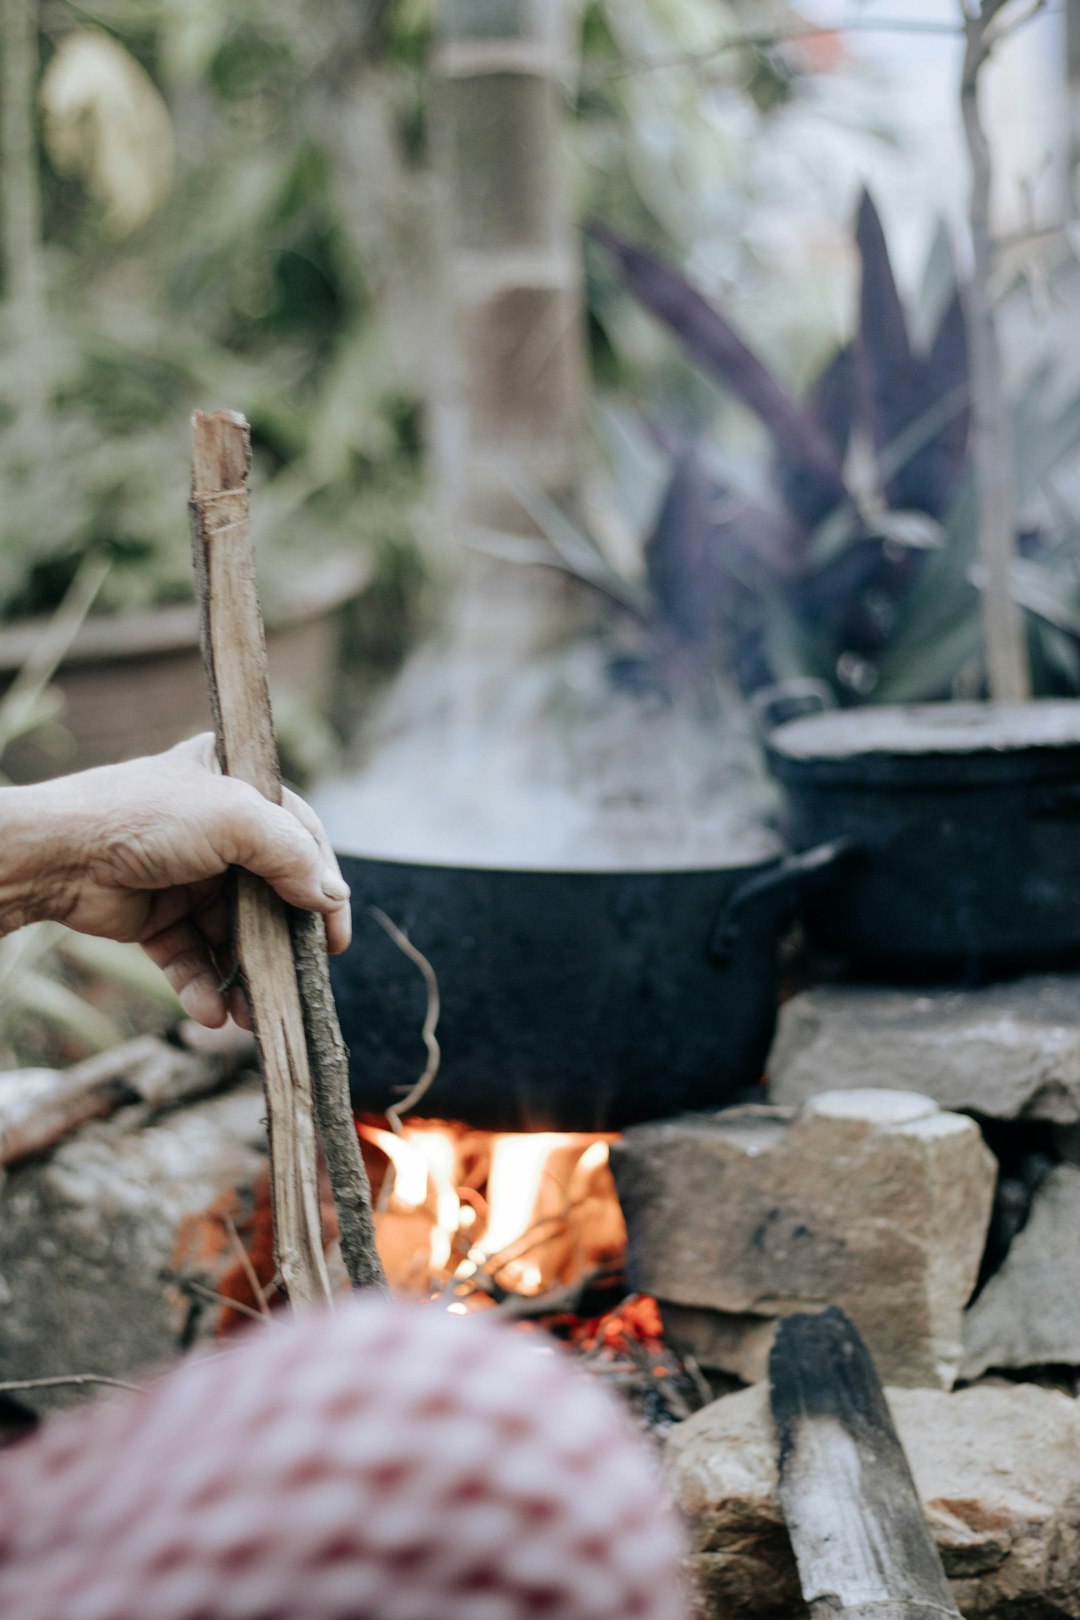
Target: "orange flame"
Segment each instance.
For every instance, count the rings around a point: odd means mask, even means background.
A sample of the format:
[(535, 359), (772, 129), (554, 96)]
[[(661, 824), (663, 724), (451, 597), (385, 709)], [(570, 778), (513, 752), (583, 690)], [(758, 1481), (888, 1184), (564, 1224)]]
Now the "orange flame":
[(363, 1122), (358, 1126), (363, 1142), (383, 1152), (389, 1164), (375, 1212), (379, 1249), (392, 1284), (412, 1292), (455, 1295), (448, 1309), (460, 1311), (508, 1293), (534, 1295), (621, 1256), (626, 1236), (607, 1160), (610, 1137), (579, 1133), (485, 1133), (432, 1124), (406, 1126), (400, 1135)]

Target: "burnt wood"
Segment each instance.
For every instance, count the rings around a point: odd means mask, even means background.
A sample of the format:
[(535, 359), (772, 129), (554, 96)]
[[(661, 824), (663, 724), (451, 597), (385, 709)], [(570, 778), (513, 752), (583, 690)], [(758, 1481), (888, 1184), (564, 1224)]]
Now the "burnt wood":
[(823, 1313), (793, 1315), (780, 1323), (769, 1366), (771, 1405), (780, 1443), (780, 1498), (796, 1557), (803, 1594), (815, 1620), (959, 1620), (939, 1555), (924, 1518), (915, 1484), (870, 1356), (851, 1320), (833, 1306)]

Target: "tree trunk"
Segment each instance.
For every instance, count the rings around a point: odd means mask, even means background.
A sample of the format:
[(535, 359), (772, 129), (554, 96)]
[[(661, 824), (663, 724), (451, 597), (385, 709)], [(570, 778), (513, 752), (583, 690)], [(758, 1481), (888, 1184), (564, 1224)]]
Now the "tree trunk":
[(1003, 368), (992, 299), (991, 154), (980, 110), (979, 78), (987, 57), (986, 29), (993, 10), (985, 1), (979, 14), (966, 15), (966, 47), (961, 83), (961, 110), (971, 165), (970, 222), (973, 264), (968, 300), (972, 394), (972, 450), (978, 497), (979, 542), (983, 572), (983, 622), (990, 695), (994, 700), (1017, 702), (1031, 697), (1031, 680), (1022, 614), (1012, 595), (1011, 571), (1015, 548), (1016, 520), (1012, 443), (1003, 378)]
[[(433, 141), (438, 172), (444, 319), (433, 415), (433, 449), (441, 504), (455, 538), (466, 543), (482, 529), (536, 536), (514, 492), (525, 484), (559, 498), (573, 498), (580, 468), (585, 386), (584, 328), (580, 253), (570, 219), (562, 142), (565, 101), (573, 77), (575, 5), (565, 0), (444, 0), (432, 103)], [(513, 659), (554, 641), (575, 622), (574, 599), (582, 595), (554, 570), (482, 559), (475, 554), (459, 558), (463, 574), (453, 638)]]

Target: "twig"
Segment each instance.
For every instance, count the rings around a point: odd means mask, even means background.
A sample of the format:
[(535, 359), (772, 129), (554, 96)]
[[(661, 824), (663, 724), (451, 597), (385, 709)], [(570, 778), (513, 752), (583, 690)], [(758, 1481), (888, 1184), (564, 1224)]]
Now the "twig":
[(942, 22), (882, 18), (878, 19), (852, 19), (832, 25), (804, 25), (788, 29), (733, 32), (701, 50), (677, 52), (651, 57), (632, 58), (609, 66), (595, 74), (596, 79), (616, 79), (642, 73), (678, 68), (696, 68), (726, 54), (750, 49), (767, 50), (809, 39), (822, 38), (844, 33), (908, 34), (957, 37), (963, 33), (963, 26)]
[(137, 1393), (145, 1386), (106, 1376), (91, 1374), (73, 1374), (42, 1377), (18, 1380), (8, 1380), (0, 1382), (0, 1394), (14, 1393), (36, 1389), (65, 1386), (79, 1386), (100, 1385), (118, 1388)]
[[(239, 1233), (233, 1220), (228, 1214), (222, 1214), (221, 1218), (232, 1246), (246, 1277), (262, 1317), (269, 1318), (271, 1314), (264, 1290), (256, 1272), (250, 1256), (240, 1237)], [(233, 1301), (238, 1307), (240, 1302)]]
[(316, 1120), (337, 1212), (342, 1257), (353, 1288), (388, 1289), (386, 1277), (377, 1250), (370, 1187), (359, 1143), (349, 1090), (348, 1052), (341, 1035), (328, 972), (325, 927), (320, 915), (294, 910), (290, 913), (292, 943), (306, 1036)]
[[(255, 583), (247, 487), (251, 439), (246, 421), (234, 412), (195, 413), (191, 528), (205, 670), (222, 771), (247, 782), (272, 802), (281, 803), (281, 782), (270, 707), (265, 639)], [(304, 1023), (286, 907), (265, 882), (240, 868), (236, 874), (236, 944), (245, 977), (260, 1056), (267, 1106), (275, 1254), (287, 1296), (294, 1309), (331, 1301), (331, 1290), (323, 1251), (312, 1086)]]
[(394, 943), (421, 971), (427, 991), (427, 1006), (421, 1034), (428, 1056), (424, 1071), (403, 1099), (386, 1110), (386, 1117), (396, 1135), (402, 1135), (401, 1115), (412, 1110), (427, 1093), (437, 1076), (441, 1061), (441, 1051), (436, 1035), (440, 1012), (440, 995), (437, 977), (431, 963), (400, 928), (378, 906), (370, 906), (370, 912)]
[(92, 555), (84, 559), (55, 612), (0, 701), (0, 758), (12, 743), (34, 728), (40, 717), (43, 697), (58, 668), (69, 651), (110, 570), (109, 561)]
[(197, 1281), (189, 1279), (184, 1285), (185, 1289), (221, 1306), (231, 1309), (255, 1321), (264, 1322), (269, 1314), (253, 1308), (241, 1301), (222, 1294), (212, 1288)]

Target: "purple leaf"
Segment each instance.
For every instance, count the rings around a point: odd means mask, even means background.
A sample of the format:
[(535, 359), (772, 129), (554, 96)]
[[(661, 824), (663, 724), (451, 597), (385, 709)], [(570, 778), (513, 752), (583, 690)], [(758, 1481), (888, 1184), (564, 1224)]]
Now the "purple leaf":
[[(967, 381), (966, 335), (958, 297), (948, 306), (927, 358), (914, 354), (878, 211), (865, 191), (859, 205), (856, 232), (862, 267), (857, 362), (860, 402), (873, 441), (880, 452), (888, 452), (914, 432), (915, 443), (887, 481), (884, 492), (891, 506), (922, 511), (941, 518), (964, 462), (968, 435), (968, 412), (962, 401), (955, 411), (949, 410), (939, 426), (933, 425), (935, 411)], [(924, 442), (919, 442), (919, 423), (931, 424)]]
[[(850, 345), (839, 349), (819, 374), (808, 399), (806, 409), (831, 442), (838, 464), (842, 464), (846, 454), (857, 407), (854, 351)], [(817, 488), (808, 488), (801, 470), (781, 459), (778, 475), (782, 495), (787, 506), (809, 530), (815, 528), (830, 509), (821, 505)]]
[(846, 498), (842, 469), (827, 433), (760, 361), (725, 318), (673, 266), (606, 227), (594, 223), (589, 231), (613, 256), (629, 291), (680, 338), (693, 358), (722, 381), (764, 422), (776, 445), (805, 488), (805, 498), (825, 513)]
[[(927, 356), (926, 367), (931, 393), (937, 397), (945, 396), (955, 390), (962, 390), (964, 396), (970, 388), (970, 378), (967, 327), (961, 291), (957, 289), (944, 314)], [(971, 422), (970, 395), (940, 432), (930, 448), (933, 453), (933, 466), (928, 471), (928, 482), (932, 484), (937, 515), (946, 512), (950, 499), (967, 464)]]

